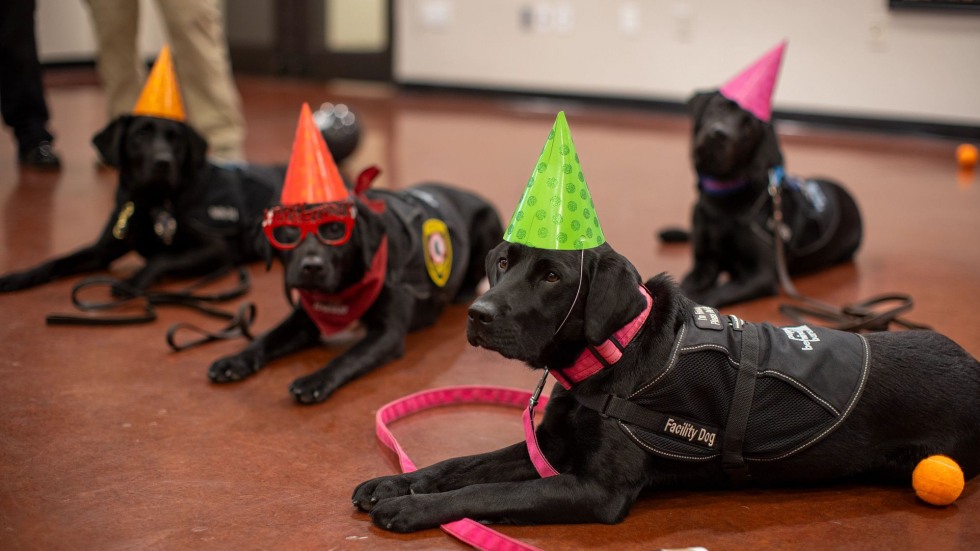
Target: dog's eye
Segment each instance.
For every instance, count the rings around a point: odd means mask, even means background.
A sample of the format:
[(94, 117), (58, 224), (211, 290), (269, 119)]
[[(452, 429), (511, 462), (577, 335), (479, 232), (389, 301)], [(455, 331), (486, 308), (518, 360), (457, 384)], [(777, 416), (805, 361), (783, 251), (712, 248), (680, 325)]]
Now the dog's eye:
[(342, 239), (345, 235), (347, 230), (346, 226), (341, 222), (331, 222), (318, 226), (318, 235), (323, 239), (329, 241), (334, 241)]
[(550, 283), (554, 283), (560, 280), (560, 276), (557, 273), (553, 272), (548, 272), (545, 278), (546, 281)]
[(498, 269), (502, 270), (502, 271), (507, 269), (509, 264), (506, 258), (500, 258), (497, 263)]
[(273, 229), (273, 236), (278, 243), (285, 245), (293, 245), (298, 243), (300, 239), (300, 229), (292, 226), (280, 226)]

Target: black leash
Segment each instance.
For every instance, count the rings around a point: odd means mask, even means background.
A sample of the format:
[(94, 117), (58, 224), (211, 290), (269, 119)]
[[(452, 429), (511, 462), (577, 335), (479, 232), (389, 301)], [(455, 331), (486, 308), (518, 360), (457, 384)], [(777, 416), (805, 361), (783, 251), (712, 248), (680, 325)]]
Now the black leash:
[(772, 199), (773, 239), (777, 273), (780, 285), (786, 295), (804, 304), (779, 304), (779, 312), (796, 322), (804, 325), (806, 318), (819, 319), (832, 329), (855, 332), (866, 331), (886, 331), (892, 323), (911, 329), (930, 329), (929, 326), (910, 321), (898, 316), (912, 309), (914, 302), (910, 295), (903, 293), (889, 293), (877, 295), (865, 300), (839, 307), (804, 295), (797, 290), (788, 273), (785, 251), (785, 242), (789, 240), (788, 228), (783, 221), (781, 179), (777, 170), (770, 170), (768, 191)]
[[(46, 324), (54, 325), (117, 326), (152, 322), (157, 319), (156, 305), (172, 305), (190, 308), (211, 317), (228, 320), (228, 325), (216, 332), (209, 332), (189, 323), (176, 323), (167, 330), (167, 341), (173, 350), (180, 351), (212, 341), (244, 337), (249, 340), (254, 339), (248, 328), (256, 317), (256, 309), (253, 303), (245, 303), (235, 312), (229, 312), (210, 305), (242, 297), (250, 289), (250, 275), (246, 268), (238, 267), (238, 282), (229, 289), (211, 293), (195, 293), (198, 289), (216, 281), (229, 273), (228, 267), (218, 270), (182, 289), (175, 291), (138, 290), (121, 280), (104, 276), (88, 278), (75, 285), (72, 290), (71, 299), (75, 307), (82, 312), (105, 312), (136, 304), (143, 311), (133, 315), (82, 315), (58, 313), (46, 315)], [(85, 301), (79, 295), (84, 291), (96, 287), (108, 287), (113, 297), (104, 301)], [(180, 330), (190, 330), (200, 334), (200, 338), (179, 343), (176, 335)]]

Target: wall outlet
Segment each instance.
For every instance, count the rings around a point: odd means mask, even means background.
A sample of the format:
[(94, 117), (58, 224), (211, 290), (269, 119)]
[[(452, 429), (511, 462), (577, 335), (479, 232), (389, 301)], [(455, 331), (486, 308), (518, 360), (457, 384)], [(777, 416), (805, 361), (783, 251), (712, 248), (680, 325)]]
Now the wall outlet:
[(417, 18), (421, 27), (428, 31), (437, 32), (446, 31), (452, 26), (454, 17), (454, 6), (452, 0), (423, 0), (417, 4)]
[(674, 37), (676, 41), (683, 43), (690, 42), (693, 34), (693, 26), (694, 14), (693, 9), (689, 3), (685, 1), (678, 1), (672, 9), (672, 14), (674, 22)]
[(571, 33), (574, 28), (574, 9), (568, 2), (537, 2), (523, 5), (519, 8), (518, 15), (519, 27), (526, 32), (541, 34), (548, 34), (555, 33), (566, 34)]
[(887, 49), (888, 27), (887, 20), (883, 17), (872, 17), (869, 22), (868, 27), (868, 38), (870, 49), (877, 52), (882, 52)]
[(618, 27), (621, 34), (631, 36), (639, 34), (642, 26), (642, 22), (639, 3), (634, 1), (628, 1), (620, 4), (618, 12)]

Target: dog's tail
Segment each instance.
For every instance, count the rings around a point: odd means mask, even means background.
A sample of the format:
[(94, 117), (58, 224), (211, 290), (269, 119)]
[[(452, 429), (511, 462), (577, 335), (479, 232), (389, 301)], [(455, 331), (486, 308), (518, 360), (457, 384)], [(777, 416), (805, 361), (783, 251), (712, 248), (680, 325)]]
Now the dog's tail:
[(690, 241), (690, 232), (682, 228), (676, 227), (665, 227), (658, 232), (658, 237), (662, 243), (685, 243)]

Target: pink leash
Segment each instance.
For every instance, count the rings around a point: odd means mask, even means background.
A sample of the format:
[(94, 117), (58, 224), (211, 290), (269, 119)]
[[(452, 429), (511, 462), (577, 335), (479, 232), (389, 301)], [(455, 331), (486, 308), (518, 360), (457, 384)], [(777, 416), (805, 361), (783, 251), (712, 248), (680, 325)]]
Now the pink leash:
[[(549, 372), (545, 372), (534, 393), (512, 388), (487, 386), (468, 386), (446, 387), (418, 392), (391, 402), (380, 408), (376, 415), (376, 434), (383, 444), (397, 454), (402, 472), (412, 472), (418, 469), (399, 444), (387, 425), (412, 414), (437, 407), (463, 403), (468, 404), (478, 403), (504, 405), (524, 408), (523, 418), (525, 435), (530, 456), (535, 467), (542, 477), (558, 475), (538, 447), (533, 425), (534, 409), (537, 404), (545, 405), (549, 397), (540, 395)], [(540, 549), (507, 536), (471, 519), (466, 518), (440, 526), (444, 531), (473, 547), (485, 551), (540, 551)]]

